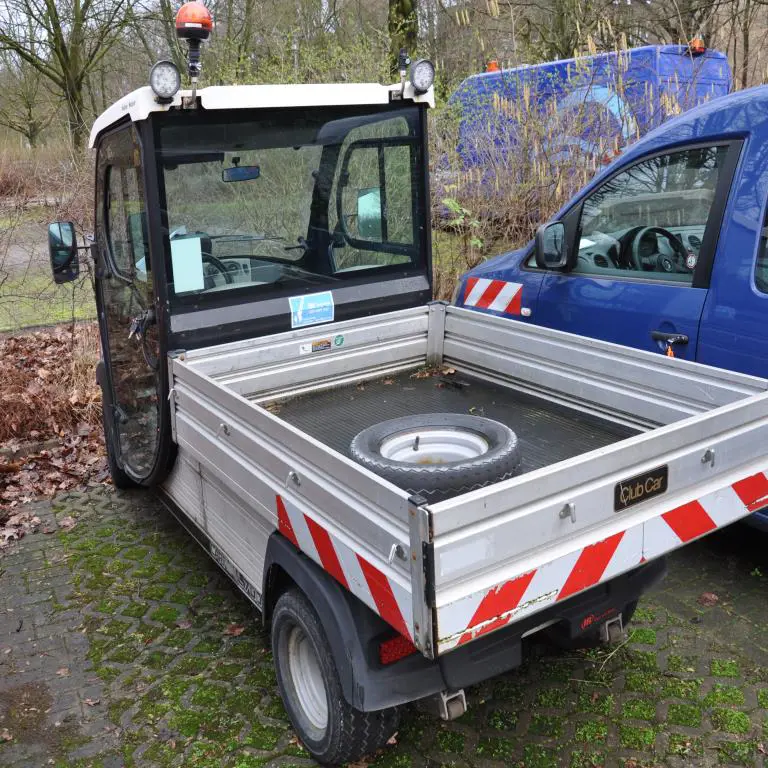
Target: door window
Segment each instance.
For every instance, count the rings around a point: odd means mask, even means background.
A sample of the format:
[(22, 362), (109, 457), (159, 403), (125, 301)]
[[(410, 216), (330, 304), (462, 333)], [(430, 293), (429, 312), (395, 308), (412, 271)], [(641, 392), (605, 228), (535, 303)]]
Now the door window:
[(115, 166), (107, 167), (107, 235), (114, 266), (123, 277), (130, 280), (136, 279), (146, 282), (148, 270), (147, 259), (148, 250), (143, 193), (141, 186), (140, 169), (135, 166)]
[(756, 287), (761, 293), (768, 294), (768, 212), (761, 232), (757, 259), (754, 278)]
[(100, 143), (97, 164), (97, 199), (103, 202), (97, 207), (96, 242), (101, 265), (98, 284), (104, 318), (105, 362), (109, 367), (112, 407), (106, 416), (114, 435), (114, 447), (119, 452), (123, 466), (139, 479), (148, 477), (154, 465), (157, 451), (160, 398), (159, 391), (159, 333), (154, 318), (154, 299), (145, 214), (140, 145), (133, 125), (105, 137)]
[(629, 277), (692, 284), (695, 268), (705, 243), (706, 231), (728, 147), (724, 146), (692, 148), (657, 156), (641, 162), (611, 178), (588, 197), (582, 205), (577, 264), (571, 273), (611, 277)]

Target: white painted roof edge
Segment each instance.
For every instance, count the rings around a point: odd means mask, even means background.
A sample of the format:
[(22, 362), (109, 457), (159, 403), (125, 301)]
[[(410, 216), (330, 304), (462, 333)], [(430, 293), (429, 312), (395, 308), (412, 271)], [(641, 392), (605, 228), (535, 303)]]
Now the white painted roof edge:
[[(197, 93), (203, 107), (208, 110), (262, 108), (364, 105), (385, 104), (390, 102), (390, 92), (400, 91), (400, 84), (386, 86), (370, 83), (341, 83), (337, 84), (285, 84), (214, 86), (199, 89)], [(172, 108), (181, 106), (183, 98), (191, 95), (191, 91), (179, 91), (170, 104), (159, 104), (150, 86), (145, 86), (128, 94), (113, 104), (96, 119), (90, 133), (89, 145), (92, 149), (100, 133), (127, 116), (134, 122), (146, 119), (151, 113), (167, 111)], [(425, 103), (434, 108), (434, 92), (432, 87), (425, 94), (416, 94), (411, 84), (406, 82), (404, 98), (416, 103)]]

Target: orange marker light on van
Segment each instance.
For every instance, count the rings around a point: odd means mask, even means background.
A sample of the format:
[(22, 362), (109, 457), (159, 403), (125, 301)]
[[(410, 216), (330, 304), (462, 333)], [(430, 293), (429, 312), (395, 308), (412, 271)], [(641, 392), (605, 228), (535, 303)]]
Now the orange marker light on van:
[(210, 12), (203, 3), (194, 0), (183, 4), (176, 15), (175, 24), (177, 35), (181, 37), (185, 37), (192, 33), (196, 36), (204, 39), (207, 38), (212, 29), (213, 24), (212, 17)]
[(689, 50), (692, 55), (700, 55), (706, 52), (706, 46), (703, 39), (697, 36), (692, 39), (689, 44)]
[(501, 71), (501, 67), (496, 59), (491, 59), (486, 66), (486, 72), (497, 72)]

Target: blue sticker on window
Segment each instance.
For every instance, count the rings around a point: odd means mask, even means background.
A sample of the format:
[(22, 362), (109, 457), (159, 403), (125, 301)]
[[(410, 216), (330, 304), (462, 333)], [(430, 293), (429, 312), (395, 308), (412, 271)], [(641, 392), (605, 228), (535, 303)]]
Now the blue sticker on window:
[(296, 328), (334, 321), (334, 308), (332, 292), (328, 291), (320, 293), (303, 295), (289, 298), (291, 314), (291, 327)]

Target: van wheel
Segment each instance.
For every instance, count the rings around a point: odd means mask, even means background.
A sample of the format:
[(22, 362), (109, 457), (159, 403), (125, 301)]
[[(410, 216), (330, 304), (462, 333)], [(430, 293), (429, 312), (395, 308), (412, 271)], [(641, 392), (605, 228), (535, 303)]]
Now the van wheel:
[(107, 412), (107, 406), (104, 398), (102, 395), (102, 420), (108, 468), (113, 484), (117, 489), (126, 490), (139, 487), (119, 466), (116, 459), (116, 452), (114, 446), (114, 440), (113, 427), (108, 423)]
[(396, 708), (372, 712), (362, 712), (349, 705), (345, 699), (329, 643), (316, 612), (302, 592), (292, 588), (280, 596), (273, 612), (271, 628), (271, 642), (279, 690), (290, 719), (301, 742), (317, 761), (324, 764), (337, 764), (357, 761), (383, 747), (395, 732), (398, 722), (398, 712)]

